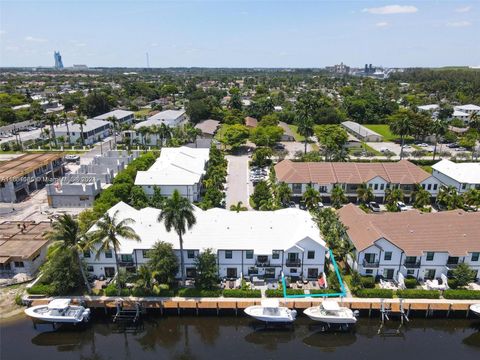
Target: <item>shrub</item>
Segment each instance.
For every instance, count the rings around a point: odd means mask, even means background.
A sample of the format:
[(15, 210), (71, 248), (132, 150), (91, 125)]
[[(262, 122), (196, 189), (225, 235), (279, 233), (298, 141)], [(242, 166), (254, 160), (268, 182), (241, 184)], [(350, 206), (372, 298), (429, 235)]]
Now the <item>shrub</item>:
[(22, 295), (20, 294), (18, 294), (16, 295), (14, 300), (16, 305), (22, 306), (23, 304)]
[(397, 290), (397, 296), (401, 298), (425, 299), (439, 299), (440, 297), (440, 292), (437, 290), (428, 290), (412, 289), (408, 289), (406, 290)]
[(480, 299), (480, 291), (472, 290), (445, 290), (443, 294), (444, 298), (449, 299)]
[(417, 279), (413, 278), (405, 278), (404, 282), (407, 289), (415, 289), (418, 284), (418, 283)]
[(27, 289), (28, 294), (37, 295), (53, 295), (55, 292), (55, 288), (53, 285), (49, 284), (36, 284), (31, 287)]
[(183, 297), (218, 297), (222, 294), (220, 289), (212, 290), (207, 290), (192, 288), (182, 288), (178, 290), (178, 296)]
[(334, 289), (312, 289), (311, 291), (310, 289), (310, 294), (331, 294), (339, 292)]
[(457, 289), (459, 287), (458, 284), (457, 280), (455, 279), (448, 279), (448, 286), (452, 289)]
[(227, 289), (223, 291), (223, 296), (229, 298), (261, 298), (261, 291), (259, 290), (249, 290), (235, 289), (231, 289), (229, 290)]
[[(265, 293), (267, 297), (284, 297), (283, 291), (282, 289), (274, 290), (270, 289), (265, 291)], [(300, 289), (287, 289), (286, 291), (287, 295), (303, 295), (304, 293), (304, 291)]]
[(362, 276), (361, 279), (361, 284), (363, 288), (368, 289), (373, 289), (375, 286), (375, 281), (374, 277), (370, 276)]
[(104, 290), (105, 297), (106, 296), (116, 296), (118, 294), (118, 290), (115, 284), (112, 281)]
[(389, 289), (361, 289), (357, 291), (355, 295), (358, 297), (365, 298), (393, 298), (394, 293), (393, 290)]

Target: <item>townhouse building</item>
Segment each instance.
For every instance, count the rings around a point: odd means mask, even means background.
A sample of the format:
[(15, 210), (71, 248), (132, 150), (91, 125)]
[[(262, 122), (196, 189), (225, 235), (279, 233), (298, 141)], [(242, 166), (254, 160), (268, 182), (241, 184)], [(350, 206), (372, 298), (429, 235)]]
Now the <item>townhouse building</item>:
[[(291, 208), (266, 212), (234, 212), (218, 208), (205, 210), (195, 207), (196, 224), (183, 235), (183, 243), (186, 275), (188, 279), (195, 277), (195, 258), (207, 249), (212, 249), (217, 258), (218, 274), (220, 278), (236, 279), (242, 276), (258, 277), (278, 279), (283, 271), (287, 277), (316, 279), (324, 272), (325, 255), (327, 250), (318, 228), (307, 212)], [(119, 260), (119, 267), (131, 271), (148, 262), (150, 250), (156, 242), (163, 241), (172, 244), (180, 266), (180, 249), (178, 235), (173, 231), (167, 232), (164, 224), (158, 221), (160, 210), (152, 208), (135, 209), (121, 201), (108, 211), (109, 215), (117, 214), (118, 221), (127, 218), (133, 219), (134, 223), (130, 225), (140, 237), (140, 242), (120, 238), (120, 250), (117, 255), (113, 251), (101, 252), (97, 258), (95, 251), (85, 252), (83, 256), (89, 272), (94, 275), (112, 277), (116, 272), (115, 255)], [(180, 268), (177, 277), (181, 276)], [(94, 225), (90, 231), (96, 229)]]
[(458, 193), (463, 193), (471, 189), (475, 189), (480, 190), (480, 163), (455, 163), (447, 159), (443, 159), (432, 166), (432, 175), (437, 179), (447, 186), (452, 186), (456, 189)]
[(434, 199), (438, 194), (441, 182), (436, 178), (419, 167), (406, 160), (395, 162), (356, 163), (350, 162), (294, 162), (290, 160), (284, 160), (274, 166), (278, 181), (287, 183), (291, 189), (294, 198), (301, 198), (306, 189), (310, 185), (319, 191), (324, 201), (329, 202), (333, 186), (338, 185), (343, 189), (350, 202), (357, 202), (357, 189), (363, 182), (372, 190), (376, 201), (381, 202), (385, 201), (385, 193), (388, 188), (400, 188), (404, 193), (405, 201), (409, 201), (417, 183), (430, 193)]
[[(111, 134), (111, 130), (113, 126), (111, 122), (102, 120), (94, 119), (87, 119), (85, 125), (83, 125), (83, 137), (85, 145), (91, 145), (107, 137)], [(55, 134), (57, 138), (63, 136), (66, 142), (69, 136), (70, 138), (70, 142), (74, 144), (82, 144), (82, 127), (78, 124), (69, 121), (68, 129), (66, 125), (59, 125), (55, 127)]]
[(387, 279), (397, 279), (398, 273), (407, 276), (411, 276), (421, 280), (440, 278), (442, 274), (448, 276), (460, 263), (467, 263), (476, 273), (476, 279), (480, 278), (480, 213), (457, 210), (434, 213), (422, 213), (415, 210), (397, 213), (368, 214), (351, 203), (338, 210), (339, 218), (347, 228), (349, 239), (355, 248), (354, 257), (349, 259), (349, 265), (363, 275), (380, 276)]
[(115, 118), (117, 121), (117, 125), (129, 124), (133, 123), (135, 117), (134, 116), (134, 112), (130, 111), (117, 109), (104, 114), (99, 115), (93, 118), (97, 120), (110, 121), (111, 118)]

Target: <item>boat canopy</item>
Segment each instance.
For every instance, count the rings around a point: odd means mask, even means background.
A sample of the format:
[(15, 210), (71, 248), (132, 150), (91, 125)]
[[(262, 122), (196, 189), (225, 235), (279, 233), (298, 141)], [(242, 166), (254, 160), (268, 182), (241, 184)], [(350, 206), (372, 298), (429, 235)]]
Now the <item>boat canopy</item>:
[(337, 302), (331, 301), (324, 301), (322, 304), (322, 306), (325, 310), (330, 311), (336, 311), (340, 310), (340, 308)]
[(63, 309), (67, 308), (70, 304), (71, 303), (71, 299), (55, 299), (48, 303), (48, 309), (52, 309), (50, 310), (57, 309)]
[(268, 308), (278, 308), (279, 306), (279, 300), (277, 299), (265, 299), (261, 301), (262, 308), (263, 307)]

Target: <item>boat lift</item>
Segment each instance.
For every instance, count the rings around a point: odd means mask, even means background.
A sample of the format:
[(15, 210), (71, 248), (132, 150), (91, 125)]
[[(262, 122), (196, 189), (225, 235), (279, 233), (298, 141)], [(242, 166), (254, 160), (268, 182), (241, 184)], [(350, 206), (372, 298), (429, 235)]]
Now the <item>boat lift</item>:
[[(381, 323), (379, 328), (377, 332), (378, 335), (387, 336), (402, 336), (401, 329), (406, 322), (410, 322), (408, 316), (404, 308), (403, 299), (400, 298), (399, 308), (398, 312), (392, 310), (391, 303), (388, 309), (385, 304), (384, 299), (381, 299), (381, 306), (380, 310), (381, 316)], [(384, 327), (385, 322), (390, 320), (390, 316), (391, 314), (399, 315), (400, 319), (400, 324), (393, 334), (391, 333), (385, 332)]]

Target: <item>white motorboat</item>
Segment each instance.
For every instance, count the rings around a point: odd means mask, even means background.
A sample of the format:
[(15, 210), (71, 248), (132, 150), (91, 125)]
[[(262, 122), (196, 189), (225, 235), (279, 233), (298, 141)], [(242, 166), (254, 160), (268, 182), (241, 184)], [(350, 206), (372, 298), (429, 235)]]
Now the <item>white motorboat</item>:
[(329, 324), (354, 324), (358, 321), (354, 313), (351, 309), (344, 307), (340, 307), (338, 303), (334, 301), (323, 301), (319, 306), (311, 307), (304, 310), (304, 314), (313, 320)]
[(71, 305), (71, 299), (54, 299), (46, 305), (41, 305), (30, 307), (25, 310), (25, 314), (30, 317), (42, 321), (54, 323), (68, 323), (75, 324), (83, 322), (88, 322), (90, 317), (90, 309), (82, 306)]
[(261, 305), (257, 305), (248, 307), (244, 310), (246, 314), (260, 321), (271, 323), (290, 323), (294, 321), (297, 314), (296, 310), (292, 310), (286, 307), (281, 307), (277, 299), (267, 299), (261, 301)]
[(470, 311), (472, 311), (475, 315), (480, 316), (480, 303), (478, 304), (474, 304), (470, 305)]

